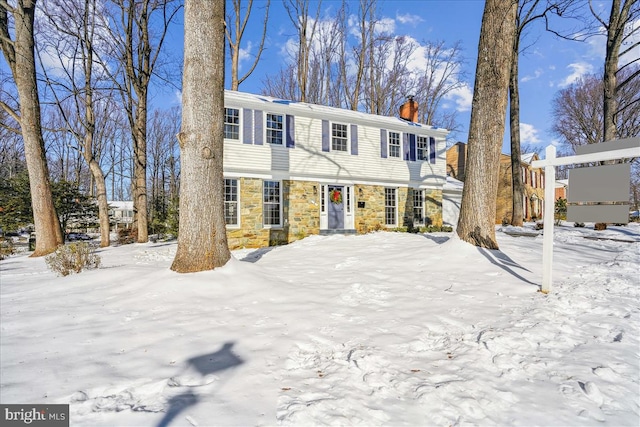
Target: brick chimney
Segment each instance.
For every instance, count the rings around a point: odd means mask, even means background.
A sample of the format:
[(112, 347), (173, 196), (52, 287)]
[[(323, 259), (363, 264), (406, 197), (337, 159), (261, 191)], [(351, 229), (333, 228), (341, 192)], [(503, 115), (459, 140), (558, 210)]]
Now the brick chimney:
[(399, 112), (400, 114), (400, 118), (411, 122), (418, 122), (418, 103), (413, 100), (413, 95), (409, 95), (406, 102), (400, 106)]

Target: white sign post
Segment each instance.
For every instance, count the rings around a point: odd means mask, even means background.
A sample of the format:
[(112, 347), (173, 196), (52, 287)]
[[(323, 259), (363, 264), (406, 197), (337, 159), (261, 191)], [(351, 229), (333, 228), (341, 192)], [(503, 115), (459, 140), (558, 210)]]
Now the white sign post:
[(543, 218), (543, 269), (541, 293), (550, 293), (552, 281), (553, 242), (554, 226), (555, 194), (555, 166), (630, 158), (640, 157), (640, 137), (636, 137), (593, 145), (600, 149), (608, 151), (596, 151), (585, 154), (556, 158), (556, 147), (551, 145), (546, 148), (544, 160), (537, 160), (532, 162), (531, 166), (535, 168), (544, 167), (545, 177), (545, 200)]

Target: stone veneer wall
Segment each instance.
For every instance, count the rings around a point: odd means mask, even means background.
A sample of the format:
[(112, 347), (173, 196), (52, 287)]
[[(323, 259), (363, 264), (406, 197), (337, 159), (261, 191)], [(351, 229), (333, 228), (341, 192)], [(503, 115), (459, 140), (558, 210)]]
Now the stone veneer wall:
[(282, 208), (283, 220), (283, 227), (277, 228), (264, 228), (263, 223), (263, 207), (262, 203), (263, 187), (263, 180), (254, 178), (239, 178), (240, 194), (240, 228), (227, 228), (227, 234), (228, 244), (230, 249), (263, 247), (288, 243), (305, 237), (312, 234), (319, 234), (319, 185), (313, 182), (303, 181), (282, 181), (282, 192), (283, 204)]
[[(240, 228), (227, 228), (227, 234), (229, 249), (264, 247), (289, 243), (320, 232), (320, 185), (318, 182), (282, 180), (283, 204), (283, 228), (267, 228), (263, 226), (262, 206), (263, 180), (254, 178), (239, 178), (240, 194)], [(358, 234), (363, 234), (373, 231), (404, 226), (404, 216), (413, 217), (413, 194), (411, 189), (401, 187), (397, 189), (398, 223), (388, 228), (385, 224), (385, 186), (354, 185), (355, 201), (355, 227)], [(425, 190), (425, 215), (431, 220), (430, 225), (442, 226), (442, 190)], [(365, 202), (365, 208), (357, 208), (357, 202)]]
[[(364, 234), (373, 231), (396, 228), (405, 226), (404, 218), (407, 217), (412, 224), (413, 218), (413, 190), (405, 187), (397, 188), (397, 204), (398, 208), (397, 217), (397, 224), (392, 226), (385, 225), (385, 187), (379, 186), (355, 185), (356, 204), (355, 213), (355, 227), (358, 234)], [(442, 226), (442, 190), (425, 190), (425, 216), (432, 221), (424, 225), (431, 225)], [(365, 208), (357, 208), (357, 202), (365, 202)]]

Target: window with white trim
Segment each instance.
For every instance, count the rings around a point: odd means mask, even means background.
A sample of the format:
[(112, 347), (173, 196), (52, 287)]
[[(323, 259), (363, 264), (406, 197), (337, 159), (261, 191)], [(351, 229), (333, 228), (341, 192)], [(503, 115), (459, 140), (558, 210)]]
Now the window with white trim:
[(240, 113), (239, 109), (231, 108), (225, 108), (224, 123), (224, 138), (229, 139), (240, 140)]
[(346, 124), (336, 123), (332, 123), (331, 126), (332, 143), (331, 148), (332, 151), (341, 151), (348, 152), (348, 127)]
[(279, 114), (266, 113), (266, 142), (270, 144), (281, 145), (283, 144), (284, 130), (284, 115)]
[(429, 159), (429, 153), (428, 149), (429, 145), (429, 138), (425, 136), (417, 136), (416, 144), (417, 156), (417, 160), (421, 160), (426, 161)]
[(413, 218), (415, 222), (422, 223), (424, 222), (424, 199), (423, 190), (419, 189), (413, 189)]
[(388, 131), (388, 137), (389, 157), (393, 157), (400, 158), (401, 148), (401, 142), (400, 133), (391, 131)]
[(385, 188), (385, 225), (396, 225), (397, 223), (396, 216), (397, 218), (397, 205), (396, 188)]
[(263, 181), (263, 224), (266, 226), (281, 226), (281, 212), (282, 200), (281, 183), (278, 181)]
[(224, 179), (224, 191), (225, 203), (224, 207), (225, 221), (228, 226), (239, 226), (239, 204), (238, 179)]

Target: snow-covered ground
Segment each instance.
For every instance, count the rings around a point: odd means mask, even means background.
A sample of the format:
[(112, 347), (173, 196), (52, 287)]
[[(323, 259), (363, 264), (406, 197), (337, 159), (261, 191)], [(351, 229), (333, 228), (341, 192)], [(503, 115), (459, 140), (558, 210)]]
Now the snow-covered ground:
[[(181, 275), (168, 270), (176, 249), (175, 243), (138, 244), (100, 249), (102, 268), (60, 278), (47, 270), (44, 260), (19, 255), (0, 262), (0, 402), (5, 403), (70, 403), (71, 425), (98, 426), (406, 425), (433, 426), (468, 425), (579, 425), (638, 426), (640, 422), (640, 242), (640, 224), (600, 231), (568, 225), (556, 228), (552, 294), (540, 294), (542, 238), (497, 233), (501, 251), (482, 250), (443, 233), (420, 235), (382, 232), (359, 236), (313, 236), (287, 246), (237, 251), (225, 267), (209, 272)], [(591, 240), (590, 236), (619, 240)]]

